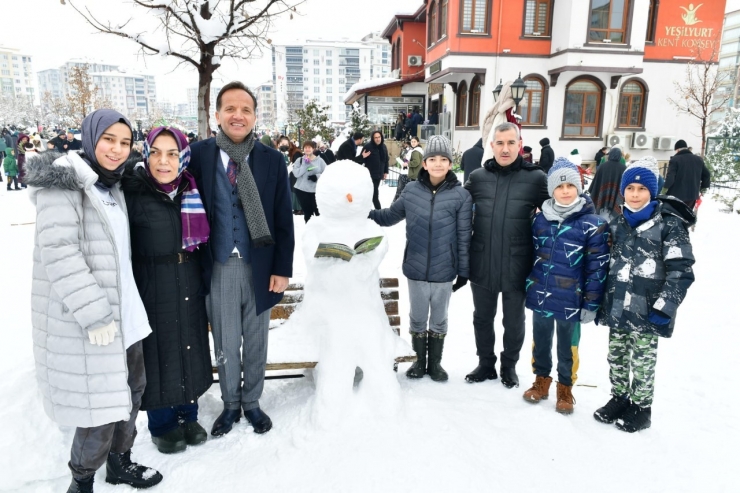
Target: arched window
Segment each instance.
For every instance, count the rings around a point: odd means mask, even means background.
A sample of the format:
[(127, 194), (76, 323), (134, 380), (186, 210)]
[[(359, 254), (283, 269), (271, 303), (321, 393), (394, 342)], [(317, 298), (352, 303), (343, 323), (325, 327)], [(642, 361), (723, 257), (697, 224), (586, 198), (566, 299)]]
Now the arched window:
[(433, 0), (430, 5), (429, 9), (428, 24), (428, 46), (430, 46), (437, 41), (438, 37), (437, 35), (438, 5), (436, 1), (437, 0)]
[(464, 81), (459, 84), (457, 92), (456, 124), (456, 126), (466, 126), (466, 121), (467, 100), (468, 93), (467, 89), (467, 85)]
[(541, 126), (545, 125), (544, 112), (546, 108), (546, 82), (538, 76), (528, 76), (523, 79), (526, 85), (524, 96), (520, 104), (518, 113), (522, 116), (521, 124), (524, 126)]
[(579, 78), (571, 82), (566, 89), (563, 137), (597, 137), (599, 133), (603, 92), (602, 87), (593, 80), (585, 78)]
[(477, 76), (471, 82), (469, 93), (469, 107), (468, 116), (469, 126), (479, 126), (481, 93), (481, 83)]
[(618, 127), (644, 128), (644, 118), (646, 103), (646, 87), (641, 83), (633, 80), (625, 83), (622, 87), (620, 92), (619, 107), (619, 114)]

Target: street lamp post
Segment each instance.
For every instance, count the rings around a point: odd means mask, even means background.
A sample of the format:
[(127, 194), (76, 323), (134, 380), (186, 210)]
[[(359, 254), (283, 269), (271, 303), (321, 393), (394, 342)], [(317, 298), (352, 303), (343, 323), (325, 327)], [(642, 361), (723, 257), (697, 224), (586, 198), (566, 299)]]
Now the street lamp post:
[(521, 78), (521, 71), (518, 77), (514, 82), (511, 87), (512, 93), (512, 97), (515, 103), (515, 106), (518, 106), (522, 99), (523, 99), (525, 90), (526, 90), (526, 86), (525, 82)]
[[(521, 72), (520, 72), (517, 79), (514, 81), (510, 87), (512, 92), (512, 98), (514, 101), (517, 107), (523, 98), (526, 88), (526, 84), (521, 78)], [(494, 102), (497, 102), (503, 87), (501, 78), (497, 87), (493, 90), (493, 94)]]

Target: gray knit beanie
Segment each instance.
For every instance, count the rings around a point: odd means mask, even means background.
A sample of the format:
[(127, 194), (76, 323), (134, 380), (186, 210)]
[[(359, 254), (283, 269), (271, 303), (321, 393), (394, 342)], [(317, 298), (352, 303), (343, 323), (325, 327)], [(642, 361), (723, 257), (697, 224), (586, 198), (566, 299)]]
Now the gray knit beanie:
[(452, 154), (452, 146), (450, 140), (441, 135), (432, 135), (427, 141), (427, 143), (423, 158), (424, 162), (428, 157), (441, 156), (448, 158), (451, 163), (453, 159)]
[(548, 194), (552, 197), (555, 189), (564, 183), (569, 183), (573, 185), (577, 188), (579, 197), (583, 192), (581, 177), (577, 166), (565, 157), (558, 157), (554, 162), (548, 174)]

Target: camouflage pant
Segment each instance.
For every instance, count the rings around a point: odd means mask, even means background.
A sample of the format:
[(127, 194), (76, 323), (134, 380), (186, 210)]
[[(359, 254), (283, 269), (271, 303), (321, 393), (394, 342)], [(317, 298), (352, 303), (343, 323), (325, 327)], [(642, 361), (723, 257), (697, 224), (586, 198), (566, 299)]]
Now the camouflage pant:
[[(639, 332), (615, 328), (610, 328), (608, 361), (610, 368), (610, 379), (612, 386), (612, 396), (629, 396), (633, 402), (642, 407), (649, 407), (652, 403), (654, 391), (655, 368), (657, 355), (658, 336)], [(633, 376), (630, 385), (630, 369)]]

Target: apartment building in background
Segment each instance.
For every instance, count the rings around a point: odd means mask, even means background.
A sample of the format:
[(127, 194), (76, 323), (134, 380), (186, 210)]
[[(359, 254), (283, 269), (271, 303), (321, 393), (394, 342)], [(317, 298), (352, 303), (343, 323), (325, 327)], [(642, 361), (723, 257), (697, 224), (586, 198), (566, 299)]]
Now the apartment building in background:
[(344, 103), (344, 95), (355, 83), (376, 78), (388, 77), (390, 73), (390, 44), (378, 33), (371, 33), (359, 41), (353, 42), (346, 40), (308, 40), (294, 44), (272, 45), (273, 82), (275, 91), (275, 123), (280, 128), (295, 121), (295, 111), (302, 108), (311, 100), (317, 101), (320, 105), (328, 107), (327, 113), (331, 122), (339, 124), (346, 122), (350, 109)]
[(88, 72), (94, 85), (98, 87), (100, 97), (110, 100), (116, 109), (128, 117), (133, 117), (147, 114), (154, 109), (157, 96), (154, 76), (130, 71), (120, 66), (92, 60), (82, 59), (71, 59), (58, 68), (43, 70), (38, 73), (39, 97), (43, 98), (47, 91), (53, 98), (62, 98), (70, 95), (72, 91), (70, 80), (74, 68), (87, 66)]
[(275, 125), (275, 97), (274, 84), (271, 82), (265, 82), (256, 87), (257, 107), (257, 126), (262, 129), (272, 129)]
[(27, 96), (36, 102), (38, 95), (37, 91), (36, 78), (34, 74), (32, 56), (24, 53), (18, 49), (8, 47), (0, 46), (0, 94), (4, 95)]

